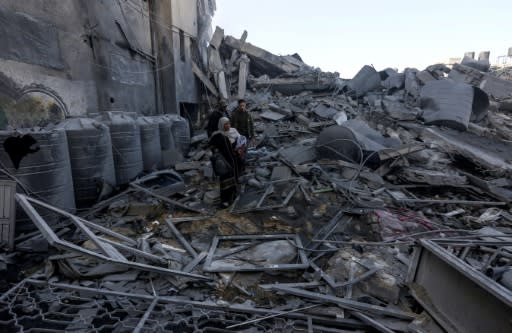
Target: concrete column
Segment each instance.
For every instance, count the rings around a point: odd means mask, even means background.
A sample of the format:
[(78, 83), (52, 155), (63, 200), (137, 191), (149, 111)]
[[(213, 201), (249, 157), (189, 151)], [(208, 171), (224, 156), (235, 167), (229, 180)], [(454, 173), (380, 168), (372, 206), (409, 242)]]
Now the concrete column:
[(247, 83), (247, 79), (249, 72), (249, 67), (250, 59), (246, 56), (248, 55), (243, 54), (240, 59), (239, 75), (238, 86), (238, 99), (243, 99), (245, 96)]

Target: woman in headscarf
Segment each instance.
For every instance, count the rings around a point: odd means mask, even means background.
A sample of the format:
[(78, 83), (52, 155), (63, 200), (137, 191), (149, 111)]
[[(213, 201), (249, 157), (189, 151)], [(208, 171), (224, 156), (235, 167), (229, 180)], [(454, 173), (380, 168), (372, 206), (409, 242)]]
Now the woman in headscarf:
[[(239, 163), (239, 159), (228, 136), (224, 134), (224, 130), (219, 130), (213, 133), (209, 141), (209, 145), (212, 149), (213, 153), (212, 160), (212, 165), (216, 175), (219, 176), (220, 184), (220, 191), (221, 207), (224, 208), (228, 207), (235, 199), (237, 194), (237, 181), (240, 169)], [(221, 123), (224, 124), (230, 121), (226, 118), (222, 118), (219, 121), (219, 129)]]
[(228, 138), (233, 148), (237, 154), (239, 170), (238, 170), (241, 174), (244, 168), (245, 154), (247, 146), (247, 138), (239, 133), (236, 129), (230, 126), (230, 122), (228, 118), (222, 117), (219, 121), (218, 127), (220, 133), (221, 133)]

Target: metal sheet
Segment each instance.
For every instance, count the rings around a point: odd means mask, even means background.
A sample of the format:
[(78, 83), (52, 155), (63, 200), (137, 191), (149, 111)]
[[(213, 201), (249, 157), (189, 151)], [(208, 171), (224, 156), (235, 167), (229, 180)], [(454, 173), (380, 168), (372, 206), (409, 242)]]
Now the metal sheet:
[(408, 278), (412, 294), (416, 299), (443, 328), (449, 332), (471, 333), (484, 332), (512, 332), (512, 292), (475, 270), (434, 242), (426, 240), (420, 240), (421, 247), (417, 251)]

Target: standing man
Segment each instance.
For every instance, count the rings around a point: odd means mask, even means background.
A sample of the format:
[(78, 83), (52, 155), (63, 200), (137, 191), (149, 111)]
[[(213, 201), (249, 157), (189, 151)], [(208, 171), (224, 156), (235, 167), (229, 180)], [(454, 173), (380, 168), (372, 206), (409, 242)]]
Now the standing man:
[(246, 137), (250, 141), (254, 140), (255, 137), (254, 130), (253, 120), (250, 114), (247, 110), (247, 104), (245, 100), (241, 99), (238, 102), (238, 107), (232, 114), (231, 119), (231, 123), (232, 127), (236, 128), (240, 134)]
[(220, 99), (215, 109), (211, 114), (208, 121), (207, 128), (206, 127), (207, 131), (208, 138), (210, 138), (214, 132), (218, 130), (218, 128), (219, 120), (223, 117), (227, 117), (227, 104), (225, 100), (224, 99)]

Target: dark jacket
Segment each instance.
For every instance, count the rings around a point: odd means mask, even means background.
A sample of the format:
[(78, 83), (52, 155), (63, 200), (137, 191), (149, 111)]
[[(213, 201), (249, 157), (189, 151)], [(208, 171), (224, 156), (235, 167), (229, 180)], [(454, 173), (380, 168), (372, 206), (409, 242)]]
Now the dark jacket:
[(232, 114), (231, 119), (231, 127), (236, 128), (241, 135), (245, 136), (249, 139), (254, 137), (254, 128), (253, 121), (252, 117), (248, 111), (243, 111), (237, 108)]
[(209, 143), (210, 147), (214, 148), (214, 154), (217, 152), (221, 154), (231, 169), (231, 173), (227, 173), (219, 170), (214, 170), (217, 164), (213, 162), (214, 171), (218, 174), (224, 175), (220, 178), (226, 178), (233, 177), (238, 178), (240, 174), (242, 167), (242, 162), (239, 157), (236, 153), (228, 138), (222, 134), (218, 132), (211, 136)]
[(230, 204), (235, 200), (237, 193), (237, 180), (240, 174), (240, 166), (241, 166), (239, 158), (235, 152), (228, 138), (219, 132), (217, 132), (210, 137), (209, 144), (211, 148), (213, 148), (212, 164), (215, 174), (219, 176), (220, 199), (222, 204)]
[(208, 137), (212, 137), (211, 136), (214, 132), (218, 130), (218, 123), (221, 117), (227, 117), (227, 113), (219, 110), (214, 110), (211, 114), (208, 121), (207, 128), (206, 127)]

